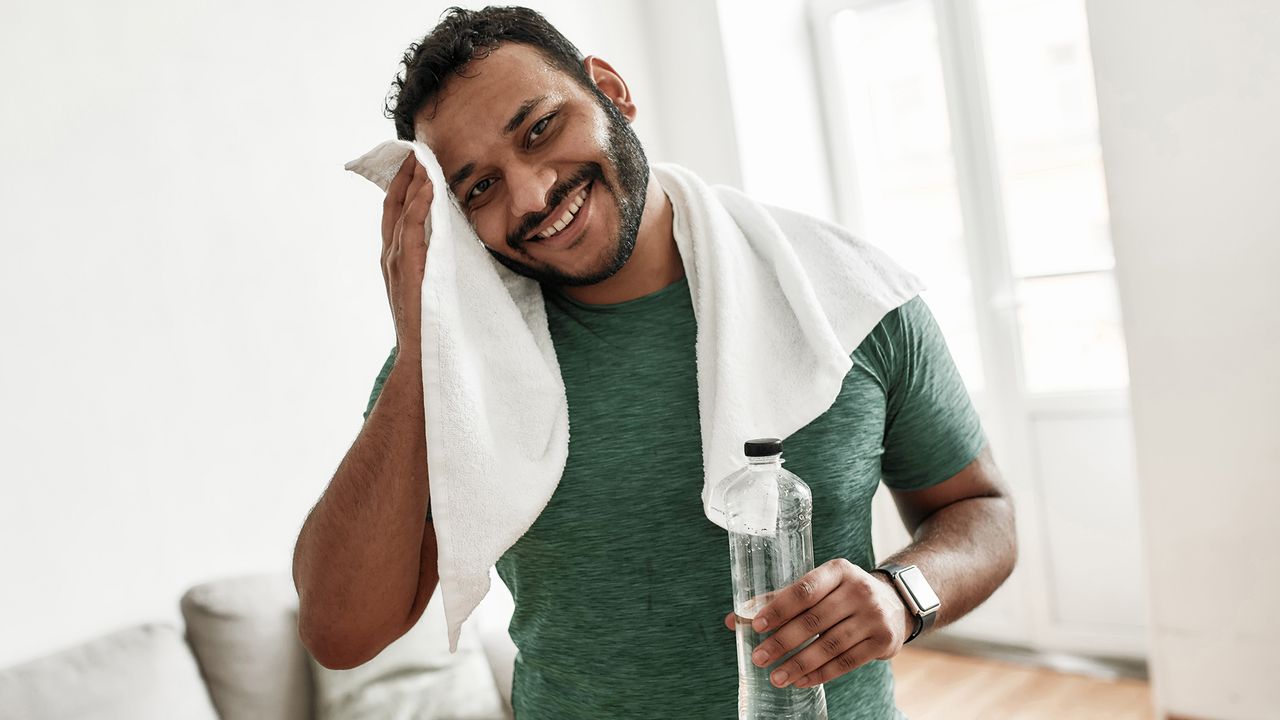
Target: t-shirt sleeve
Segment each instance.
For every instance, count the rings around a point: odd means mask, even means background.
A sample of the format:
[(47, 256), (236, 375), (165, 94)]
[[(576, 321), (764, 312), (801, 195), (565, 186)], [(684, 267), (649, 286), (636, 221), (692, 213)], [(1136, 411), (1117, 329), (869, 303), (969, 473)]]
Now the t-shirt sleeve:
[(985, 444), (986, 438), (978, 415), (935, 319), (922, 297), (917, 296), (890, 313), (885, 322), (891, 338), (884, 446), (881, 464), (883, 482), (893, 489), (918, 490), (937, 484), (953, 476), (975, 459)]
[(366, 421), (371, 413), (386, 381), (394, 365), (397, 354), (398, 346), (392, 349), (382, 368), (375, 379), (373, 387), (365, 410), (363, 416)]

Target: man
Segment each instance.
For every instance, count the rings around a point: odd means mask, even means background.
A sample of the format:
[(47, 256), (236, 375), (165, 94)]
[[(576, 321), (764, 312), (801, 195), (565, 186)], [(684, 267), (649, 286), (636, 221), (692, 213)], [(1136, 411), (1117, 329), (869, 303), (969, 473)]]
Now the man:
[[(572, 429), (568, 461), (555, 494), (531, 528), (503, 555), (496, 568), (517, 602), (509, 631), (518, 648), (512, 701), (518, 718), (723, 718), (735, 716), (737, 677), (725, 532), (705, 518), (699, 495), (703, 468), (697, 398), (694, 319), (689, 289), (673, 234), (673, 209), (629, 124), (638, 110), (621, 76), (605, 60), (581, 54), (539, 15), (523, 8), (453, 9), (406, 57), (392, 114), (400, 138), (424, 140), (440, 160), (449, 188), (434, 188), (410, 154), (383, 202), (383, 268), (398, 341), (375, 383), (362, 431), (300, 532), (293, 571), (300, 597), (300, 631), (307, 648), (328, 668), (363, 664), (417, 622), (438, 581), (424, 434), (420, 307), (426, 252), (423, 227), (434, 191), (452, 191), (495, 260), (541, 283), (552, 337), (566, 388)], [(888, 662), (923, 622), (908, 610), (891, 577), (875, 570), (870, 533), (870, 498), (885, 481), (915, 541), (886, 560), (918, 567), (941, 600), (934, 627), (955, 621), (988, 597), (1011, 573), (1016, 557), (1013, 506), (943, 339), (924, 302), (917, 297), (887, 314), (856, 350), (839, 397), (828, 411), (785, 441), (789, 465), (813, 490), (816, 569), (779, 595), (754, 622), (772, 635), (756, 650), (756, 663), (767, 667), (817, 633), (817, 641), (772, 671), (777, 686), (825, 684), (831, 718), (898, 718)]]

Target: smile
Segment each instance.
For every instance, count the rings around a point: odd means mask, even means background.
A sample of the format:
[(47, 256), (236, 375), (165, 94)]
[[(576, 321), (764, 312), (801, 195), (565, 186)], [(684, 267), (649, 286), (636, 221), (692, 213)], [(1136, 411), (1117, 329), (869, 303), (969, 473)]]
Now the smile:
[[(579, 223), (575, 222), (583, 213), (583, 209), (594, 183), (590, 183), (578, 192), (568, 203), (563, 211), (551, 222), (529, 237), (526, 241), (541, 243), (547, 240), (569, 240), (571, 235), (575, 235)], [(559, 245), (559, 242), (553, 242), (548, 245)]]

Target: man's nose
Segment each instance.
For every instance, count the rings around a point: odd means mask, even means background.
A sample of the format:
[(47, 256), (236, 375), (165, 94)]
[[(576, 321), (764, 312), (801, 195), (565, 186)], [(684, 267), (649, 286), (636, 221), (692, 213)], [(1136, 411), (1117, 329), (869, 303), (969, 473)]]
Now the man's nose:
[(556, 181), (556, 176), (553, 168), (543, 167), (520, 166), (510, 171), (508, 183), (512, 198), (511, 213), (518, 218), (533, 213), (545, 211), (549, 194)]

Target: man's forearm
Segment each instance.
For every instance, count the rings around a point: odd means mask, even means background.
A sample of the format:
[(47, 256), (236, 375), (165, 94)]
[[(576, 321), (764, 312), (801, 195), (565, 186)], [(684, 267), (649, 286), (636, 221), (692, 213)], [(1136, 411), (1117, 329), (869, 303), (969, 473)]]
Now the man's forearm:
[[(972, 497), (942, 507), (922, 521), (914, 534), (914, 542), (883, 560), (905, 565), (917, 565), (942, 602), (933, 629), (947, 625), (964, 616), (990, 597), (1012, 572), (1018, 556), (1013, 501), (1007, 497)], [(914, 618), (908, 618), (908, 623), (914, 628)]]
[(338, 656), (397, 637), (415, 606), (423, 564), (434, 569), (434, 558), (425, 564), (421, 559), (429, 498), (420, 363), (413, 356), (399, 356), (368, 419), (300, 532), (294, 558), (294, 579), (299, 595), (299, 625), (309, 650)]

